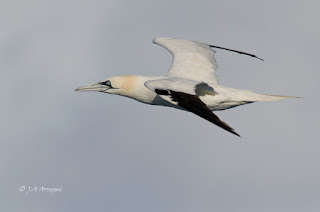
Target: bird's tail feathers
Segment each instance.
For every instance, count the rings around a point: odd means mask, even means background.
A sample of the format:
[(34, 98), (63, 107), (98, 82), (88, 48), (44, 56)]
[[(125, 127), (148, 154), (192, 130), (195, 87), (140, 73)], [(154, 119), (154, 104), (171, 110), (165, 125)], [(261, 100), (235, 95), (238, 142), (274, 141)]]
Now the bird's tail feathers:
[(296, 98), (302, 98), (300, 97), (289, 96), (277, 95), (259, 95), (258, 101), (276, 101), (285, 99)]

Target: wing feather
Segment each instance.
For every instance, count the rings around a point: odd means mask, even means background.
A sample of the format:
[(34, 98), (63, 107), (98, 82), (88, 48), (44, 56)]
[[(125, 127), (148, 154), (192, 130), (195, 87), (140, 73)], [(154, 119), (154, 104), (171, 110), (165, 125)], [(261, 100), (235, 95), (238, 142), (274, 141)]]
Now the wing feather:
[(194, 80), (218, 84), (218, 79), (215, 73), (218, 67), (215, 57), (215, 53), (209, 45), (193, 41), (164, 37), (153, 39), (153, 42), (165, 48), (171, 53), (173, 57), (173, 61), (167, 76), (171, 77), (175, 77)]
[(181, 92), (178, 92), (170, 90), (165, 90), (155, 89), (155, 92), (159, 95), (161, 95), (170, 96), (173, 102), (177, 102), (179, 106), (197, 115), (218, 126), (222, 128), (231, 133), (240, 137), (240, 135), (234, 131), (234, 129), (224, 122), (219, 119), (200, 99), (198, 96), (185, 93)]

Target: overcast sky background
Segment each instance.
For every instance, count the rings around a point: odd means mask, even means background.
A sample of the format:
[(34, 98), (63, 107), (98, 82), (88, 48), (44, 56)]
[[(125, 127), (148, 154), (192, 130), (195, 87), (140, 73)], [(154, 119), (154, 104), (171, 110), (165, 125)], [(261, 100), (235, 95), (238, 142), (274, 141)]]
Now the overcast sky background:
[[(51, 1), (29, 0), (5, 1), (0, 2), (0, 91), (1, 96), (0, 171), (0, 210), (9, 212), (28, 211), (108, 211), (112, 212), (203, 211), (276, 212), (319, 211), (320, 207), (319, 101), (320, 77), (319, 63), (320, 31), (319, 1), (278, 1), (235, 0), (179, 1), (166, 0), (158, 1), (136, 0), (81, 1), (61, 0)], [(266, 103), (257, 103), (215, 113), (223, 120), (235, 129), (243, 138), (239, 138), (192, 114), (168, 108), (145, 105), (127, 98), (99, 93), (75, 93), (74, 88), (102, 80), (110, 76), (131, 74), (144, 75), (164, 75), (171, 64), (171, 55), (164, 49), (152, 43), (152, 38), (160, 36), (168, 36), (199, 41), (249, 52), (263, 58), (266, 62), (229, 52), (217, 51), (220, 83), (230, 87), (248, 89), (261, 93), (299, 96), (305, 98)], [(21, 186), (32, 187), (62, 187), (62, 191), (53, 195), (37, 192), (27, 194), (18, 191)]]

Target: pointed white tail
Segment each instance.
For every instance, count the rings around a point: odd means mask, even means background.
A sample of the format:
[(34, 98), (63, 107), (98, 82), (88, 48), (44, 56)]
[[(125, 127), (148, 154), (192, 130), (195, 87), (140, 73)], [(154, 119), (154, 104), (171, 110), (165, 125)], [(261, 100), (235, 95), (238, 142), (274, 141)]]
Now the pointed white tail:
[(265, 95), (261, 94), (257, 99), (257, 101), (276, 101), (284, 99), (295, 98), (301, 98), (299, 97), (290, 96), (276, 95)]

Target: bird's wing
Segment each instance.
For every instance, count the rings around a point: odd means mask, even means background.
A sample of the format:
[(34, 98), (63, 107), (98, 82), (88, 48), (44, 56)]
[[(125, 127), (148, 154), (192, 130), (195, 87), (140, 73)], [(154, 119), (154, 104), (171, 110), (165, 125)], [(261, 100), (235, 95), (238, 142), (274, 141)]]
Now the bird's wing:
[(153, 80), (145, 82), (145, 86), (156, 93), (165, 100), (171, 103), (179, 106), (197, 115), (218, 126), (238, 136), (241, 136), (233, 130), (234, 129), (224, 122), (219, 119), (207, 106), (204, 102), (202, 102), (199, 96), (204, 95), (216, 95), (215, 91), (208, 84), (190, 80), (168, 79), (164, 79), (160, 80)]
[(181, 78), (194, 80), (218, 84), (218, 79), (214, 72), (217, 70), (217, 63), (215, 57), (215, 52), (211, 49), (210, 45), (205, 44), (193, 41), (164, 37), (153, 39), (153, 42), (165, 48), (171, 53), (173, 57), (173, 61), (167, 76), (172, 77), (177, 77)]

